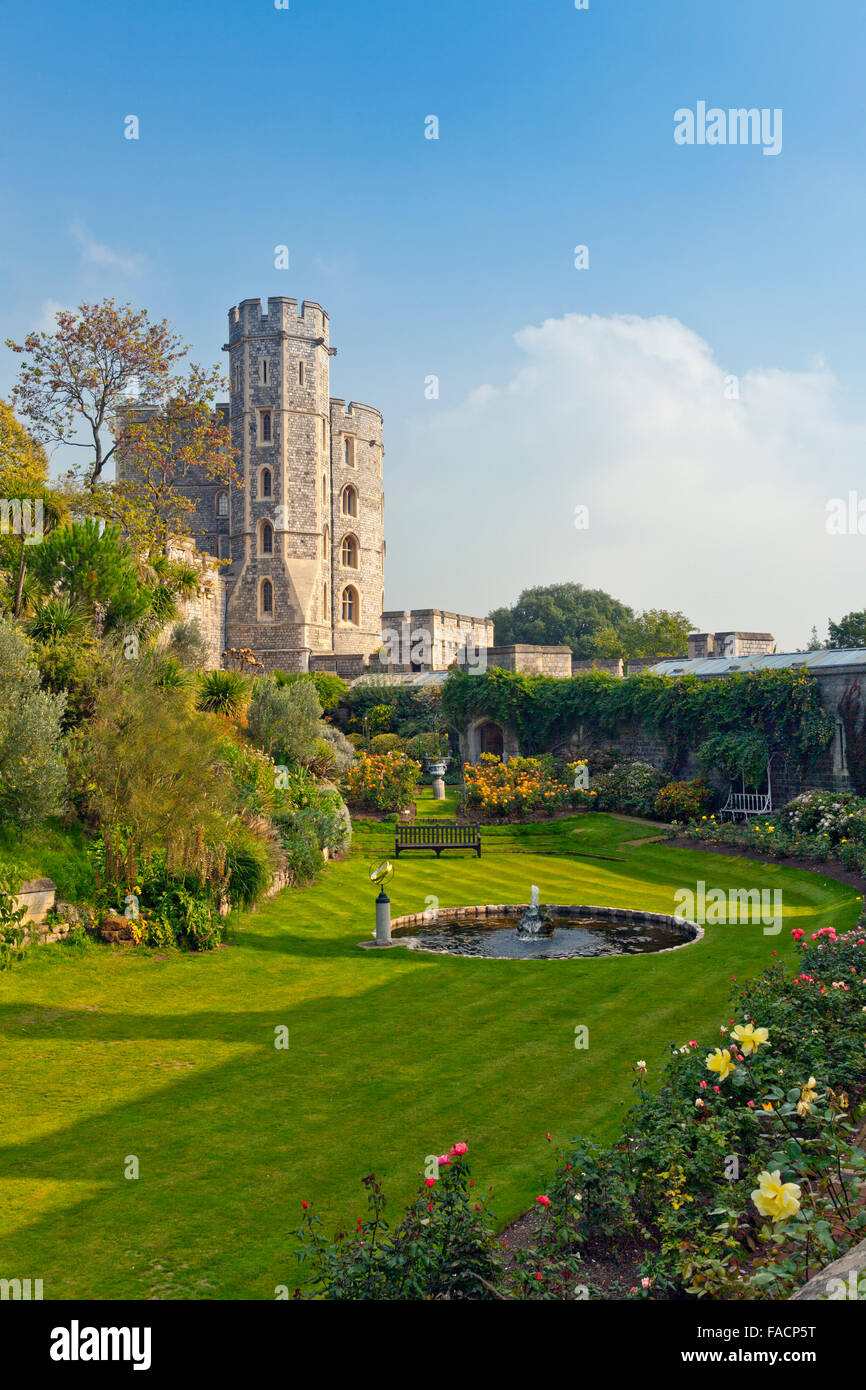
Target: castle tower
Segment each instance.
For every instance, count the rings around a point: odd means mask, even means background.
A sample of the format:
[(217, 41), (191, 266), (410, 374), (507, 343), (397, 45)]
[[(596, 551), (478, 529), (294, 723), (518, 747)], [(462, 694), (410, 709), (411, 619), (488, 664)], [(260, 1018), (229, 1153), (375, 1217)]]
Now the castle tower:
[(329, 315), (317, 304), (272, 296), (265, 311), (260, 299), (245, 300), (229, 312), (230, 424), (240, 484), (214, 497), (214, 507), (227, 533), (225, 648), (250, 648), (268, 669), (307, 670), (310, 658), (335, 652), (368, 655), (380, 647), (383, 578), (382, 419), (377, 410), (330, 401)]
[(382, 646), (382, 614), (384, 607), (384, 520), (382, 415), (372, 407), (333, 398), (330, 403), (332, 522), (333, 541), (330, 585), (333, 596), (333, 649), (338, 655), (357, 652), (369, 657)]

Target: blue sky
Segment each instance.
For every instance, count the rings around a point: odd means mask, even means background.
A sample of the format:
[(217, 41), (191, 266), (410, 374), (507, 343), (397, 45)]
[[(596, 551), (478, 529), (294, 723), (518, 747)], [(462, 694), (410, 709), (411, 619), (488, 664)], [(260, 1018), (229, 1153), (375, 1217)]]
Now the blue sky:
[[(202, 361), (220, 361), (227, 307), (246, 297), (280, 293), (320, 301), (331, 314), (334, 395), (378, 405), (386, 417), (387, 604), (484, 612), (533, 583), (572, 579), (602, 586), (634, 606), (682, 607), (699, 627), (771, 628), (788, 647), (865, 600), (856, 592), (862, 537), (824, 537), (823, 499), (858, 485), (866, 359), (862, 274), (865, 8), (847, 0), (710, 4), (595, 0), (582, 12), (569, 0), (293, 0), (286, 12), (263, 0), (234, 3), (47, 3), (6, 12), (0, 227), (0, 302), (4, 335), (20, 336), (55, 307), (111, 294), (171, 319)], [(678, 424), (695, 406), (682, 382), (658, 412), (651, 380), (628, 391), (634, 350), (644, 365), (666, 354), (652, 328), (617, 347), (601, 321), (674, 319), (684, 330), (674, 356), (710, 354), (719, 372), (755, 382), (749, 417), (728, 436), (709, 411), (705, 454), (697, 419), (683, 433)], [(757, 147), (678, 147), (672, 139), (675, 109), (708, 105), (783, 108), (783, 152), (768, 158)], [(741, 479), (732, 459), (728, 488), (749, 487), (766, 463), (766, 486), (742, 502), (755, 524), (739, 528), (712, 483), (728, 471), (726, 448), (749, 460)], [(728, 547), (742, 552), (733, 586), (706, 572), (703, 537), (723, 519)], [(522, 331), (561, 319), (572, 336), (565, 356), (548, 339), (528, 355)], [(690, 498), (666, 536), (657, 504), (665, 492)], [(591, 505), (591, 530), (578, 538), (570, 514), (582, 500)], [(16, 362), (0, 352), (0, 393), (9, 394)], [(616, 513), (610, 485), (646, 516)], [(274, 246), (289, 245), (291, 269), (274, 270)], [(127, 114), (140, 117), (140, 140), (122, 138)], [(590, 269), (573, 268), (575, 244), (590, 247)], [(440, 377), (439, 401), (424, 400), (425, 377)], [(634, 411), (630, 439), (607, 426)], [(424, 118), (439, 117), (440, 140), (424, 139)], [(804, 391), (820, 398), (808, 419), (801, 418)], [(471, 403), (490, 387), (487, 419)], [(569, 316), (598, 316), (596, 333)]]

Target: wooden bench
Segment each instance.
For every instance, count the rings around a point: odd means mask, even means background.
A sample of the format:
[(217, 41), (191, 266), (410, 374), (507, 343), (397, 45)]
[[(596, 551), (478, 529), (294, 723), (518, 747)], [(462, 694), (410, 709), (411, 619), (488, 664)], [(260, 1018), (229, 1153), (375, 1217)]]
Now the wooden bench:
[(474, 851), (481, 858), (481, 841), (480, 826), (474, 823), (460, 824), (454, 821), (432, 820), (417, 820), (412, 824), (397, 824), (395, 830), (395, 858), (404, 850), (433, 850), (438, 858), (444, 849), (465, 849)]

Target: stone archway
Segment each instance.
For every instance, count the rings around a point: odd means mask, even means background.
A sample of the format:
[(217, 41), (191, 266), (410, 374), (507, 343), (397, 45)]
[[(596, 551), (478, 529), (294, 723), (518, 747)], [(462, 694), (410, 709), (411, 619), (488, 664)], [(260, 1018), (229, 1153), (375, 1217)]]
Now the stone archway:
[(466, 760), (473, 765), (477, 763), (483, 753), (491, 753), (504, 760), (515, 755), (516, 748), (511, 746), (515, 740), (509, 739), (501, 725), (487, 716), (475, 720), (467, 727), (465, 738)]
[(488, 720), (479, 727), (478, 734), (480, 750), (481, 754), (493, 754), (501, 759), (504, 752), (504, 737), (502, 728), (492, 720)]

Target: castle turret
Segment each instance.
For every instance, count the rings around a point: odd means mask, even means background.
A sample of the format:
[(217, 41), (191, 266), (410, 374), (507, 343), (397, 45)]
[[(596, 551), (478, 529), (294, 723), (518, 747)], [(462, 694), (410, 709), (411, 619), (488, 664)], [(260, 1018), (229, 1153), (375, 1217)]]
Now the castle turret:
[[(245, 300), (230, 311), (228, 344), (231, 391), (230, 420), (240, 482), (215, 503), (227, 516), (231, 565), (227, 572), (226, 647), (250, 648), (268, 668), (307, 669), (310, 656), (334, 652), (367, 654), (379, 648), (382, 604), (382, 419), (377, 410), (330, 401), (329, 315), (317, 304), (272, 296), (265, 311), (260, 299)], [(331, 441), (333, 427), (339, 428), (339, 440)]]

